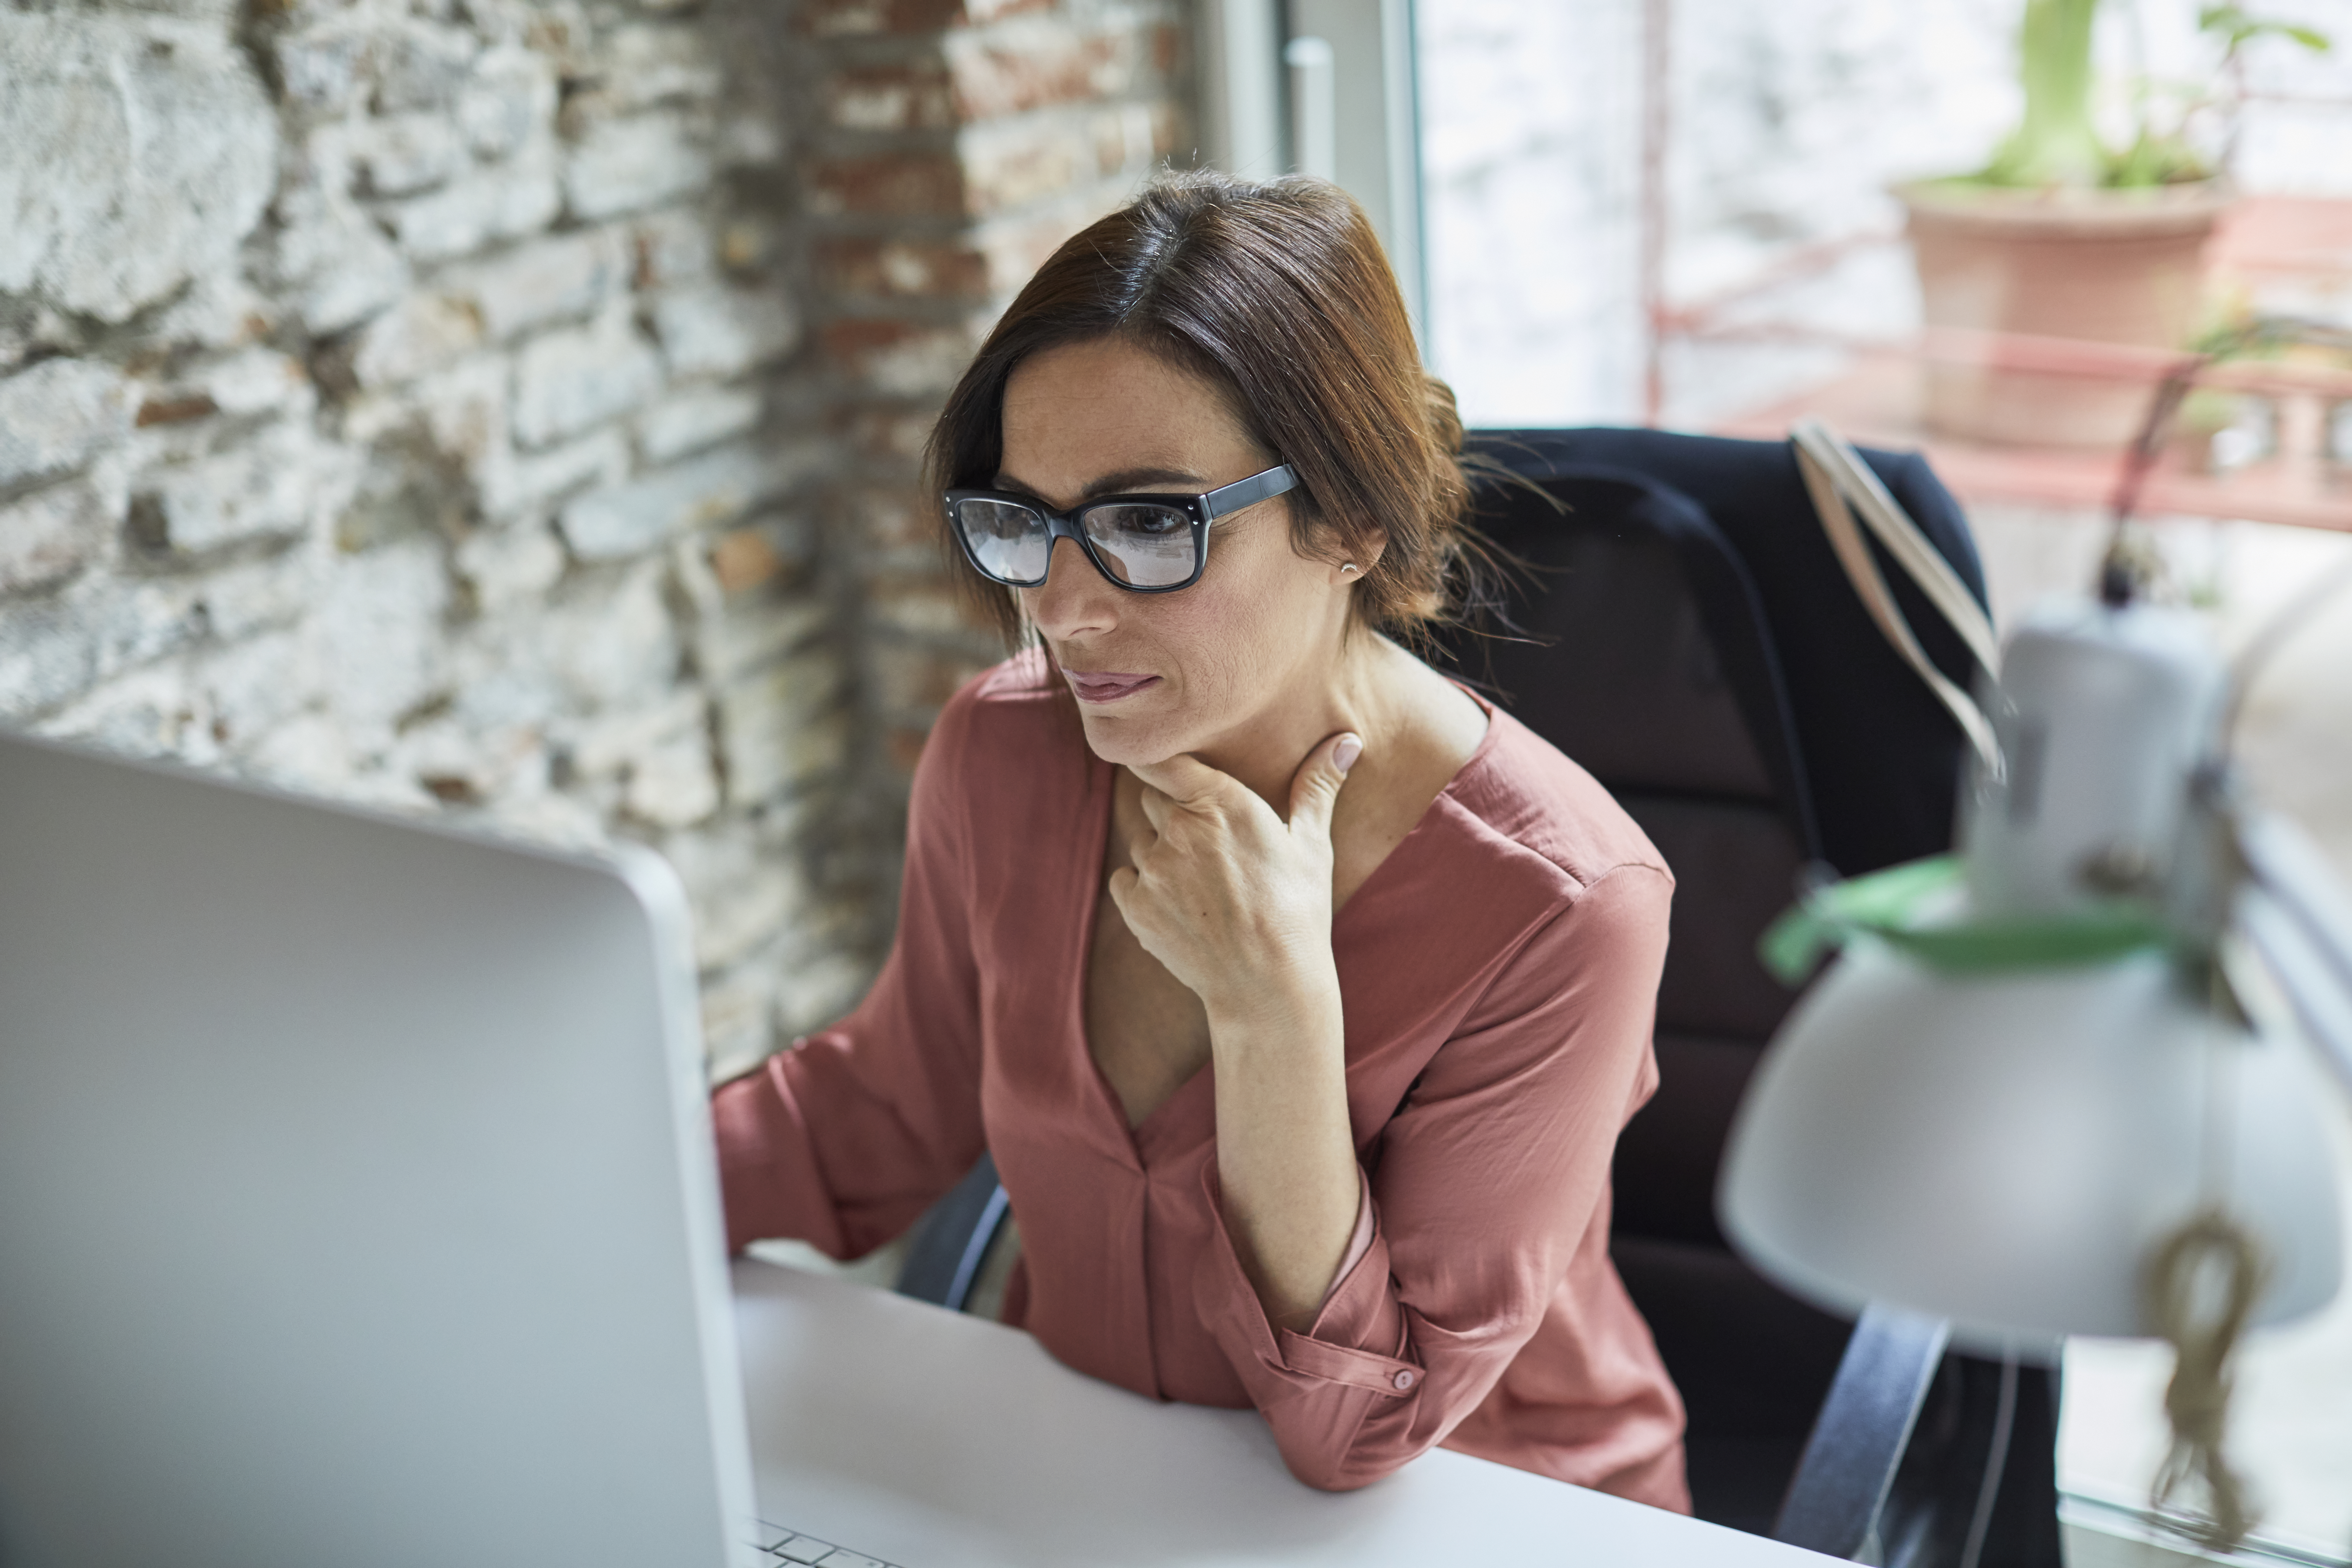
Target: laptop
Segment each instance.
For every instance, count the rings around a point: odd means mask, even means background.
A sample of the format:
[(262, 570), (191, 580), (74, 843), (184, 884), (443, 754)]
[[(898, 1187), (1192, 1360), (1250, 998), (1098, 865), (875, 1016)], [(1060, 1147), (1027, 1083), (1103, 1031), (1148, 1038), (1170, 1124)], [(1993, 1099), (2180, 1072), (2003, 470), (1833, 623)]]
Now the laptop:
[(757, 1522), (709, 1125), (685, 897), (660, 858), (623, 845), (603, 858), (554, 852), (0, 734), (0, 1563), (8, 1568), (774, 1568), (793, 1532)]

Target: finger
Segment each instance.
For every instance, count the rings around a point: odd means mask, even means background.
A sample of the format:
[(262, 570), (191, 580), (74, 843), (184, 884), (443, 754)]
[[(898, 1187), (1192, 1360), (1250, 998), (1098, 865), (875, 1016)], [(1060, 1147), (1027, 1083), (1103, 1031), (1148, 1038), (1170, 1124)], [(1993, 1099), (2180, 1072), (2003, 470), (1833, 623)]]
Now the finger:
[(1166, 833), (1168, 822), (1179, 807), (1171, 797), (1146, 784), (1139, 795), (1140, 806), (1155, 835)]
[(1325, 740), (1307, 754), (1293, 778), (1289, 823), (1294, 832), (1318, 835), (1328, 843), (1333, 809), (1348, 772), (1361, 753), (1362, 742), (1353, 731), (1342, 731)]
[(1191, 807), (1208, 803), (1232, 783), (1230, 777), (1188, 753), (1180, 753), (1157, 763), (1126, 764), (1129, 773), (1178, 805)]
[(1139, 829), (1129, 834), (1126, 843), (1130, 867), (1137, 868), (1139, 876), (1141, 858), (1156, 847), (1160, 837), (1157, 832)]
[(1124, 921), (1127, 917), (1128, 900), (1139, 879), (1133, 868), (1120, 868), (1110, 874), (1106, 885), (1106, 889)]

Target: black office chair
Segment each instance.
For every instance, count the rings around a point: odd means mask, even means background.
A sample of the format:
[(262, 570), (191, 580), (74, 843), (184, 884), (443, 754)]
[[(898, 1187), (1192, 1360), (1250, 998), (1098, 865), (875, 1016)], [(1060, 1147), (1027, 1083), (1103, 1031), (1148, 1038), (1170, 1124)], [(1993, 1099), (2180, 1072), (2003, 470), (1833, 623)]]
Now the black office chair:
[[(1532, 569), (1509, 595), (1521, 640), (1455, 634), (1444, 641), (1460, 671), (1592, 772), (1643, 826), (1679, 881), (1657, 1021), (1662, 1089), (1625, 1131), (1616, 1158), (1612, 1256), (1689, 1407), (1689, 1475), (1699, 1516), (1842, 1557), (1923, 1568), (1979, 1562), (2058, 1568), (2053, 1377), (1946, 1352), (1941, 1325), (1876, 1309), (1853, 1325), (1789, 1298), (1740, 1263), (1716, 1227), (1712, 1200), (1722, 1140), (1758, 1053), (1794, 998), (1757, 964), (1754, 942), (1813, 861), (1851, 876), (1948, 847), (1961, 738), (1866, 617), (1828, 547), (1787, 447), (1632, 430), (1483, 433), (1475, 448), (1526, 482), (1481, 485), (1481, 528)], [(961, 1309), (1003, 1218), (1003, 1195), (986, 1159), (919, 1226), (900, 1290)], [(1980, 598), (1982, 579), (1964, 519), (1920, 458), (1869, 452), (1871, 466)], [(1895, 569), (1885, 573), (1931, 657), (1955, 679), (1967, 679), (1966, 651)]]
[[(1484, 433), (1476, 449), (1541, 490), (1498, 481), (1481, 487), (1482, 523), (1490, 539), (1534, 568), (1512, 594), (1509, 613), (1528, 640), (1455, 636), (1446, 639), (1464, 676), (1487, 681), (1516, 715), (1593, 772), (1655, 841), (1677, 876), (1670, 952), (1658, 1005), (1659, 1093), (1624, 1131), (1616, 1159), (1612, 1255), (1688, 1405), (1690, 1479), (1700, 1516), (1838, 1555), (1926, 1567), (1962, 1562), (1975, 1524), (1978, 1562), (2057, 1567), (2053, 1379), (1945, 1352), (1941, 1326), (1879, 1310), (1852, 1326), (1784, 1295), (1733, 1256), (1716, 1224), (1713, 1199), (1722, 1143), (1759, 1052), (1794, 1000), (1756, 961), (1756, 937), (1790, 900), (1809, 862), (1851, 876), (1948, 848), (1963, 740), (1948, 716), (1874, 626), (1831, 552), (1789, 447), (1633, 429)], [(1959, 509), (1918, 457), (1866, 452), (1865, 458), (1981, 602), (1982, 574)], [(1964, 684), (1972, 674), (1966, 647), (1890, 562), (1881, 566), (1931, 658)], [(2000, 1460), (1982, 1521), (1988, 1459)]]

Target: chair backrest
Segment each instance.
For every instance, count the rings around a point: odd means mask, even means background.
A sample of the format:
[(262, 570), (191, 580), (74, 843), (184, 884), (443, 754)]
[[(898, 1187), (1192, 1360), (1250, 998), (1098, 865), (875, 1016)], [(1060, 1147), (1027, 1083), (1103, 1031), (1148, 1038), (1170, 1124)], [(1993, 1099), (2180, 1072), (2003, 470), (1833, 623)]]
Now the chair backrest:
[[(1638, 430), (1481, 433), (1475, 448), (1529, 483), (1482, 485), (1480, 524), (1489, 539), (1531, 568), (1513, 591), (1510, 614), (1525, 640), (1458, 635), (1447, 639), (1458, 669), (1595, 774), (1657, 844), (1677, 877), (1671, 944), (1657, 1011), (1661, 1090), (1623, 1132), (1616, 1157), (1613, 1253), (1690, 1406), (1692, 1482), (1703, 1514), (1766, 1530), (1843, 1353), (1849, 1326), (1782, 1295), (1730, 1256), (1715, 1220), (1713, 1196), (1722, 1143), (1758, 1055), (1795, 998), (1757, 962), (1756, 938), (1790, 901), (1809, 862), (1851, 875), (1938, 850), (1949, 843), (1961, 740), (1951, 720), (1882, 639), (1842, 575), (1787, 446)], [(1980, 599), (1982, 576), (1959, 510), (1916, 457), (1864, 455)], [(1965, 683), (1968, 650), (1916, 596), (1905, 605), (1933, 658)]]

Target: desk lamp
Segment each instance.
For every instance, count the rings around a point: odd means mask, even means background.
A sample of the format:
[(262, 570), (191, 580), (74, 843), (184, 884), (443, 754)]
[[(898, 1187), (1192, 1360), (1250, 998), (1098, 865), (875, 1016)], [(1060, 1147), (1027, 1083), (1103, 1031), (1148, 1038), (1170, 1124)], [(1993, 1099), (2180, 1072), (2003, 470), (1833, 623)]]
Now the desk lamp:
[[(2343, 1268), (2336, 1181), (2315, 1089), (2315, 1056), (2352, 1092), (2352, 918), (2315, 849), (2288, 823), (2256, 811), (2230, 779), (2224, 752), (2236, 706), (2232, 682), (2189, 614), (2136, 602), (2127, 593), (2039, 614), (2011, 636), (1985, 702), (1998, 742), (1966, 781), (1958, 854), (1814, 889), (1766, 936), (1766, 960), (1796, 979), (1832, 944), (1844, 951), (1792, 1011), (1762, 1059), (1730, 1133), (1717, 1201), (1726, 1233), (1756, 1267), (1796, 1294), (1848, 1315), (1879, 1302), (1951, 1321), (1956, 1342), (1998, 1357), (2052, 1362), (2067, 1334), (2189, 1338), (2184, 1316), (2210, 1329), (2213, 1400), (2227, 1397), (2223, 1363), (2237, 1329), (2305, 1317), (2335, 1297)], [(2243, 1533), (2242, 1512), (2215, 1487), (2220, 1534)]]

